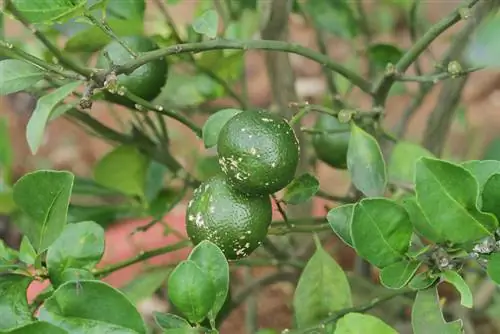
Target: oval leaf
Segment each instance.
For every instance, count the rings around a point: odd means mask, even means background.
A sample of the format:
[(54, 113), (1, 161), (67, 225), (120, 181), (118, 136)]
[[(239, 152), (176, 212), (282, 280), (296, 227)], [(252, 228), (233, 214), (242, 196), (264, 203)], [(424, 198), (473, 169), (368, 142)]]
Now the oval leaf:
[(366, 199), (361, 201), (355, 206), (351, 226), (351, 235), (355, 249), (359, 255), (377, 267), (382, 268), (399, 261), (407, 251), (410, 244), (412, 233), (412, 226), (408, 214), (405, 209), (396, 203), (388, 199), (378, 198)]
[(42, 97), (37, 102), (36, 107), (31, 116), (26, 128), (26, 135), (28, 144), (33, 155), (36, 153), (43, 140), (45, 128), (53, 111), (61, 101), (65, 99), (70, 94), (80, 85), (80, 82), (74, 82), (65, 85)]
[(314, 22), (318, 29), (322, 29), (339, 37), (344, 38), (353, 38), (358, 34), (359, 28), (356, 18), (350, 6), (347, 1), (339, 1), (333, 2), (321, 0), (309, 0), (304, 3), (304, 8)]
[(397, 262), (386, 267), (381, 270), (380, 275), (381, 283), (388, 288), (393, 289), (400, 289), (407, 285), (409, 281), (413, 278), (416, 272), (422, 263), (418, 261), (412, 261), (402, 260), (404, 261)]
[(490, 213), (494, 214), (497, 219), (500, 219), (500, 174), (493, 174), (487, 181), (484, 186), (481, 196), (482, 202), (482, 210)]
[(198, 33), (206, 36), (212, 39), (216, 37), (217, 35), (219, 17), (217, 11), (213, 9), (211, 9), (204, 12), (203, 14), (196, 18), (192, 25), (193, 30)]
[(379, 145), (373, 137), (353, 123), (352, 130), (347, 155), (347, 166), (351, 176), (354, 186), (368, 197), (381, 196), (384, 194), (387, 182), (387, 176), (385, 164)]
[(28, 173), (18, 180), (13, 188), (13, 194), (16, 204), (29, 216), (30, 220), (26, 224), (23, 220), (19, 225), (21, 230), (29, 239), (34, 247), (39, 253), (47, 248), (55, 241), (62, 231), (66, 223), (68, 206), (72, 188), (74, 177), (72, 173), (64, 171), (40, 171)]
[(205, 240), (198, 244), (192, 251), (188, 259), (194, 262), (205, 274), (205, 275), (211, 279), (215, 290), (215, 301), (209, 313), (209, 319), (214, 320), (224, 304), (229, 290), (229, 266), (226, 258), (224, 254), (216, 245), (209, 241)]
[(466, 161), (460, 165), (469, 171), (470, 171), (479, 184), (479, 195), (477, 200), (478, 208), (482, 208), (482, 199), (480, 195), (482, 193), (484, 186), (489, 178), (496, 173), (500, 173), (500, 161), (488, 160), (472, 160), (470, 161)]
[(388, 173), (390, 181), (397, 182), (414, 183), (415, 175), (415, 165), (419, 158), (424, 157), (433, 157), (433, 154), (421, 146), (410, 142), (400, 141), (394, 147), (392, 151), (388, 167)]
[(307, 173), (293, 179), (291, 183), (284, 189), (283, 201), (288, 204), (299, 204), (307, 201), (311, 199), (318, 191), (320, 186), (319, 181), (312, 175)]
[(125, 296), (120, 292), (104, 282), (88, 280), (67, 282), (61, 285), (46, 301), (42, 307), (39, 318), (67, 330), (71, 333), (80, 334), (92, 332), (93, 329), (97, 333), (112, 332), (113, 329), (117, 333), (138, 333), (145, 334), (146, 330), (144, 322), (141, 316), (135, 308)]
[(31, 243), (27, 237), (23, 236), (20, 247), (19, 254), (19, 259), (23, 262), (28, 265), (33, 265), (37, 256), (37, 254)]
[(476, 203), (478, 196), (478, 184), (472, 174), (460, 166), (440, 160), (428, 158), (421, 158), (418, 162), (416, 168), (416, 190), (417, 200), (422, 211), (439, 235), (446, 236), (447, 240), (456, 243), (463, 243), (475, 241), (489, 235), (497, 228), (498, 222), (493, 215), (481, 212), (477, 208)]
[(11, 59), (7, 59), (0, 62), (0, 73), (3, 73), (0, 77), (0, 95), (5, 95), (17, 92), (25, 89), (34, 85), (44, 77), (44, 70), (23, 61)]
[(202, 131), (202, 135), (205, 147), (205, 148), (209, 148), (215, 146), (217, 142), (219, 134), (224, 125), (233, 117), (243, 111), (236, 109), (229, 108), (227, 109), (223, 109), (211, 115), (204, 124)]
[(68, 334), (67, 331), (59, 327), (53, 325), (47, 322), (37, 321), (21, 327), (15, 329), (8, 332), (8, 334)]
[(405, 208), (409, 214), (411, 221), (416, 232), (420, 235), (427, 239), (436, 243), (440, 243), (446, 240), (445, 236), (441, 236), (428, 219), (423, 212), (415, 197), (411, 197), (409, 198), (405, 198), (402, 203)]
[(412, 280), (410, 281), (408, 286), (412, 289), (417, 290), (421, 290), (426, 289), (430, 287), (437, 281), (439, 277), (437, 276), (430, 276), (428, 272), (423, 272), (414, 276)]
[(130, 21), (134, 19), (138, 20), (143, 21), (144, 17), (145, 9), (145, 0), (107, 0), (107, 8), (108, 13), (115, 17)]
[(160, 327), (163, 329), (184, 328), (191, 328), (191, 327), (188, 321), (187, 321), (183, 318), (173, 314), (166, 314), (155, 312), (154, 315), (155, 321), (158, 325)]
[(35, 1), (17, 0), (12, 0), (13, 4), (16, 8), (26, 19), (32, 23), (39, 23), (60, 22), (78, 14), (84, 7), (86, 3), (86, 0), (75, 0), (71, 1), (65, 0), (39, 0)]
[(358, 313), (348, 313), (339, 320), (334, 333), (337, 334), (364, 334), (368, 333), (387, 334), (397, 334), (398, 332), (377, 317), (370, 315)]
[(494, 253), (489, 257), (488, 261), (487, 272), (489, 276), (495, 283), (500, 285), (500, 253)]
[(381, 72), (385, 71), (388, 64), (391, 63), (395, 65), (403, 55), (403, 51), (397, 47), (391, 44), (380, 43), (370, 45), (367, 51), (367, 56), (371, 64), (373, 64), (376, 70)]
[(144, 191), (149, 163), (149, 159), (136, 148), (131, 146), (120, 146), (107, 154), (100, 160), (94, 168), (94, 178), (97, 183), (109, 188), (130, 196), (137, 196), (144, 197)]
[(329, 211), (326, 218), (333, 230), (341, 240), (353, 248), (353, 244), (351, 236), (351, 230), (352, 218), (355, 204), (347, 204), (332, 209)]
[(62, 277), (62, 273), (69, 268), (90, 270), (99, 262), (104, 252), (104, 245), (105, 241), (103, 228), (94, 222), (86, 221), (67, 225), (61, 234), (49, 248), (47, 255), (47, 266), (52, 284), (57, 286), (63, 282)]
[(430, 289), (422, 290), (417, 293), (414, 304), (412, 308), (412, 313), (411, 317), (412, 327), (415, 334), (441, 333), (446, 334), (459, 334), (463, 333), (461, 320), (454, 321), (449, 323), (445, 321), (442, 313), (436, 288), (432, 288)]
[(33, 321), (30, 309), (26, 297), (26, 291), (32, 280), (31, 277), (14, 274), (5, 274), (0, 277), (0, 326), (0, 330), (7, 330), (27, 324)]
[(171, 274), (168, 281), (168, 295), (171, 301), (187, 318), (190, 322), (198, 323), (206, 317), (213, 307), (216, 297), (216, 291), (211, 279), (206, 276), (203, 270), (199, 268), (195, 262), (187, 260), (180, 263)]
[(316, 324), (334, 312), (345, 308), (352, 307), (352, 301), (350, 285), (345, 274), (342, 269), (330, 255), (319, 246), (314, 255), (310, 258), (299, 279), (294, 295), (293, 304), (296, 323), (299, 328), (305, 328)]
[(142, 301), (151, 297), (157, 290), (161, 288), (168, 278), (171, 271), (167, 269), (163, 268), (153, 270), (149, 270), (142, 274), (135, 277), (134, 280), (129, 283), (120, 290), (127, 296), (127, 297), (131, 302), (137, 305)]
[(471, 291), (469, 287), (463, 278), (457, 272), (449, 270), (445, 270), (447, 271), (442, 272), (441, 277), (447, 282), (453, 285), (461, 295), (461, 304), (468, 308), (473, 308), (473, 296)]

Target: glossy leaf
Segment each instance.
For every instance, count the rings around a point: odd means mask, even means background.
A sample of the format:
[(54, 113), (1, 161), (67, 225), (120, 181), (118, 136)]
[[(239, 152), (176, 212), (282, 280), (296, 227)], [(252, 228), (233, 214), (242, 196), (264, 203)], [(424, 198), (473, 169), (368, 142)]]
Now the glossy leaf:
[(495, 283), (500, 285), (500, 253), (494, 253), (489, 257), (488, 261), (487, 272), (489, 276)]
[(392, 151), (388, 167), (388, 171), (389, 179), (394, 182), (414, 183), (415, 175), (415, 165), (419, 158), (424, 157), (433, 157), (433, 154), (421, 146), (410, 142), (400, 141), (394, 147)]
[(398, 332), (394, 329), (378, 318), (372, 315), (358, 313), (349, 313), (344, 316), (338, 321), (335, 329), (334, 334), (365, 334), (369, 333), (386, 334), (397, 334)]
[(347, 1), (340, 1), (332, 2), (321, 0), (309, 0), (304, 4), (304, 8), (317, 27), (342, 38), (353, 38), (358, 34), (359, 26), (355, 19), (354, 15)]
[(0, 326), (0, 330), (9, 330), (32, 322), (32, 316), (26, 297), (26, 290), (31, 282), (31, 278), (27, 276), (14, 274), (4, 274), (0, 276)]
[(417, 233), (427, 239), (436, 243), (440, 243), (445, 241), (445, 236), (440, 234), (431, 223), (427, 217), (422, 210), (422, 209), (414, 196), (403, 200), (403, 205), (407, 211), (409, 215), (414, 228)]
[(385, 192), (387, 181), (387, 176), (385, 164), (380, 148), (376, 140), (369, 134), (353, 123), (347, 155), (347, 164), (351, 177), (352, 181), (356, 188), (369, 197), (382, 196)]
[(352, 307), (352, 299), (350, 286), (345, 274), (342, 269), (332, 257), (322, 248), (318, 247), (314, 255), (310, 258), (299, 279), (294, 295), (293, 304), (296, 323), (298, 328), (305, 328), (316, 324), (333, 312), (346, 308)]
[(403, 54), (403, 51), (397, 47), (391, 44), (383, 43), (377, 43), (369, 46), (367, 50), (367, 56), (371, 64), (373, 64), (376, 70), (381, 72), (385, 71), (386, 67), (390, 63), (394, 65), (399, 61)]
[(20, 247), (19, 254), (19, 260), (20, 260), (26, 264), (30, 265), (34, 265), (37, 254), (33, 246), (29, 240), (26, 236), (23, 236)]
[(353, 244), (351, 236), (351, 230), (352, 218), (355, 204), (348, 204), (339, 206), (330, 210), (327, 215), (327, 220), (335, 233), (342, 241), (352, 247), (353, 247)]
[(445, 334), (459, 334), (463, 333), (461, 320), (454, 321), (449, 323), (445, 321), (442, 313), (436, 287), (424, 290), (418, 291), (413, 305), (411, 318), (414, 334), (440, 333)]
[(140, 314), (125, 296), (120, 292), (104, 282), (88, 280), (83, 280), (78, 282), (74, 281), (67, 282), (61, 285), (46, 301), (42, 307), (39, 318), (67, 330), (72, 334), (97, 333), (124, 333), (145, 334), (146, 330), (144, 322)]
[(428, 158), (422, 158), (417, 162), (416, 173), (416, 186), (417, 200), (422, 211), (439, 235), (445, 236), (448, 241), (459, 243), (471, 242), (492, 234), (498, 225), (498, 221), (493, 215), (481, 212), (476, 208), (476, 202), (478, 195), (478, 184), (472, 174), (460, 166), (440, 160)]
[(491, 15), (488, 19), (484, 20), (475, 32), (465, 52), (465, 56), (469, 63), (474, 66), (484, 66), (494, 68), (500, 68), (500, 47), (496, 42), (498, 39), (498, 32), (500, 29), (500, 16), (496, 15)]
[(490, 213), (494, 214), (497, 219), (500, 219), (500, 173), (498, 174), (493, 174), (488, 180), (485, 184), (482, 193), (482, 210)]
[(438, 276), (430, 276), (428, 272), (423, 272), (414, 276), (412, 280), (409, 282), (408, 286), (412, 289), (417, 290), (421, 290), (426, 289), (430, 287), (438, 280)]
[(137, 276), (129, 283), (122, 288), (121, 289), (122, 291), (133, 304), (138, 304), (145, 299), (151, 298), (152, 295), (166, 282), (171, 270), (164, 268), (158, 268), (160, 269), (150, 270), (145, 272)]
[(463, 278), (456, 272), (451, 270), (447, 270), (443, 272), (442, 271), (441, 276), (443, 280), (453, 285), (461, 295), (461, 304), (468, 308), (473, 308), (473, 296), (471, 291), (469, 287)]
[(190, 321), (195, 323), (199, 322), (205, 318), (211, 310), (216, 299), (216, 291), (211, 279), (205, 275), (204, 271), (194, 262), (190, 260), (186, 260), (181, 262), (174, 270), (171, 274), (168, 281), (168, 295), (171, 301), (186, 317)]
[(148, 157), (144, 155), (136, 148), (132, 146), (121, 146), (116, 148), (104, 156), (97, 164), (94, 168), (94, 178), (97, 183), (109, 188), (130, 196), (138, 196), (143, 197), (149, 161)]
[(416, 272), (422, 263), (418, 261), (412, 261), (404, 260), (392, 264), (386, 267), (381, 270), (380, 275), (381, 283), (386, 287), (392, 289), (400, 289), (406, 286), (409, 282), (414, 276)]
[(39, 171), (28, 173), (19, 179), (14, 186), (13, 191), (14, 200), (19, 207), (31, 219), (31, 224), (20, 224), (20, 228), (25, 235), (27, 235), (35, 249), (39, 252), (43, 251), (53, 243), (63, 230), (66, 223), (68, 206), (74, 177), (70, 172), (62, 171), (53, 171), (39, 170)]
[(216, 316), (222, 308), (225, 302), (229, 289), (229, 265), (224, 254), (216, 245), (209, 241), (205, 240), (194, 247), (188, 259), (192, 261), (203, 271), (205, 275), (211, 279), (215, 290), (215, 300), (209, 314), (209, 319), (215, 321)]
[(219, 134), (224, 125), (233, 117), (243, 111), (238, 109), (229, 108), (227, 109), (223, 109), (211, 115), (204, 124), (202, 131), (203, 140), (204, 142), (205, 148), (209, 148), (215, 146), (217, 142)]
[(217, 35), (219, 17), (217, 11), (213, 9), (209, 9), (203, 13), (203, 14), (196, 18), (192, 25), (194, 31), (198, 33), (206, 36), (212, 39), (216, 37)]
[(154, 315), (155, 321), (158, 325), (160, 327), (163, 329), (182, 328), (189, 328), (191, 327), (188, 321), (183, 318), (173, 314), (155, 312)]
[(17, 328), (6, 333), (9, 334), (68, 334), (67, 331), (59, 327), (53, 325), (47, 322), (39, 321), (34, 322)]
[(308, 173), (295, 177), (290, 184), (286, 186), (284, 190), (283, 201), (288, 204), (298, 204), (306, 202), (312, 198), (318, 191), (320, 186), (319, 182), (316, 177)]
[(21, 91), (34, 85), (44, 77), (44, 71), (40, 68), (23, 61), (12, 59), (8, 59), (0, 61), (0, 73), (3, 73), (0, 77), (0, 95), (5, 95)]
[(51, 281), (56, 286), (63, 283), (62, 276), (64, 271), (71, 268), (78, 269), (85, 269), (90, 270), (99, 262), (104, 252), (105, 237), (103, 228), (94, 222), (90, 221), (86, 221), (67, 225), (61, 234), (49, 248), (47, 254), (47, 265)]
[(58, 22), (66, 20), (76, 15), (83, 10), (87, 0), (41, 0), (37, 1), (15, 0), (11, 1), (16, 8), (26, 19), (32, 23), (41, 23)]
[(43, 140), (45, 128), (53, 111), (61, 101), (62, 101), (78, 87), (82, 83), (78, 82), (74, 82), (67, 84), (40, 98), (37, 102), (36, 107), (31, 116), (26, 128), (26, 138), (32, 154), (36, 154)]
[(405, 209), (396, 203), (388, 199), (380, 198), (375, 198), (371, 199), (364, 199), (357, 203), (354, 210), (351, 226), (351, 235), (355, 249), (359, 255), (377, 267), (382, 268), (399, 261), (407, 251), (410, 244), (412, 233), (412, 226), (408, 214)]

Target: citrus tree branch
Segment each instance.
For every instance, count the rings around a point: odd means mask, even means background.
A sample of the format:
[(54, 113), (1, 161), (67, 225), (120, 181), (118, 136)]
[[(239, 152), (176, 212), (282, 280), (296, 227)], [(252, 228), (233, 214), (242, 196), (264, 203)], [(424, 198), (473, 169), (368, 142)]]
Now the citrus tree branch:
[(136, 59), (116, 67), (116, 74), (130, 73), (139, 67), (153, 60), (166, 56), (190, 52), (195, 53), (213, 50), (228, 49), (251, 50), (249, 49), (286, 52), (300, 55), (307, 58), (315, 61), (325, 67), (341, 75), (368, 94), (371, 90), (371, 84), (356, 73), (344, 67), (327, 56), (306, 47), (296, 44), (282, 41), (268, 40), (250, 40), (246, 41), (234, 40), (218, 39), (201, 42), (180, 44), (145, 53)]
[(418, 82), (425, 83), (429, 82), (434, 84), (447, 79), (461, 77), (480, 70), (484, 69), (484, 67), (474, 67), (472, 68), (463, 70), (459, 73), (453, 74), (449, 72), (443, 72), (438, 74), (434, 74), (418, 76), (400, 76), (396, 79), (397, 81)]

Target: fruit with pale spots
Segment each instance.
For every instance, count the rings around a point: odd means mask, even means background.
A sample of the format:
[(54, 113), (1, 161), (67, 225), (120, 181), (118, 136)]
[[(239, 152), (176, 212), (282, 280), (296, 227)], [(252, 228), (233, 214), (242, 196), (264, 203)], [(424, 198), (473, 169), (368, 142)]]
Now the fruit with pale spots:
[(272, 219), (272, 207), (269, 195), (249, 196), (233, 188), (221, 173), (204, 182), (195, 190), (193, 198), (189, 203), (186, 214), (186, 231), (193, 244), (197, 244), (204, 240), (209, 240), (218, 246), (229, 260), (239, 259), (247, 256), (253, 252), (267, 236), (268, 228)]
[(264, 111), (244, 111), (231, 118), (223, 127), (219, 134), (217, 146), (220, 167), (231, 185), (242, 192), (252, 195), (263, 194), (272, 194), (284, 188), (293, 180), (299, 162), (299, 144), (296, 136), (292, 128), (285, 119), (280, 116)]

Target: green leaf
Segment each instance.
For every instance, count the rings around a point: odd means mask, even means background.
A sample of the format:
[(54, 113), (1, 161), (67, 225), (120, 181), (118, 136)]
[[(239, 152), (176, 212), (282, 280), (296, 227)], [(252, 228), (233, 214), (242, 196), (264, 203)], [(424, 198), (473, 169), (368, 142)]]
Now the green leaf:
[(377, 267), (382, 268), (394, 263), (400, 261), (408, 250), (410, 244), (412, 233), (412, 226), (408, 214), (404, 208), (393, 201), (383, 198), (373, 198), (369, 199), (364, 199), (357, 203), (354, 209), (351, 226), (351, 235), (354, 246), (358, 254)]
[(216, 316), (222, 308), (225, 302), (229, 289), (229, 265), (224, 254), (216, 245), (209, 241), (206, 240), (199, 243), (191, 252), (188, 259), (195, 263), (204, 273), (206, 277), (210, 278), (215, 289), (215, 300), (208, 316), (210, 320), (215, 321)]
[(369, 333), (384, 334), (397, 334), (398, 332), (377, 317), (371, 315), (358, 313), (349, 313), (342, 317), (337, 323), (336, 328), (334, 334), (365, 334)]
[(154, 314), (155, 321), (158, 325), (160, 327), (163, 329), (184, 328), (191, 328), (191, 327), (188, 321), (183, 318), (173, 314), (165, 313), (167, 314), (156, 312)]
[(64, 329), (73, 334), (98, 333), (123, 333), (146, 334), (146, 328), (143, 320), (140, 314), (125, 296), (120, 292), (104, 282), (89, 280), (83, 280), (81, 281), (72, 281), (62, 284), (45, 302), (40, 311), (39, 319), (49, 322)]
[(0, 330), (9, 330), (32, 322), (32, 316), (26, 297), (26, 290), (33, 279), (27, 276), (8, 273), (0, 276), (0, 326)]
[(141, 22), (144, 20), (145, 8), (145, 0), (108, 0), (107, 7), (107, 11), (115, 17), (123, 19), (129, 21), (133, 20), (137, 20)]
[(195, 174), (200, 181), (205, 181), (219, 173), (221, 173), (221, 169), (219, 164), (217, 155), (213, 155), (211, 156), (202, 156), (197, 158), (195, 168), (196, 171)]
[(193, 30), (198, 33), (206, 36), (212, 39), (216, 37), (217, 35), (219, 17), (217, 11), (213, 9), (211, 9), (204, 12), (203, 14), (196, 18), (192, 25)]
[(423, 272), (414, 276), (412, 280), (409, 282), (408, 286), (412, 289), (417, 290), (421, 290), (426, 289), (430, 287), (437, 281), (439, 277), (437, 276), (432, 276), (427, 272)]
[(312, 175), (308, 173), (305, 173), (293, 179), (289, 185), (285, 187), (284, 191), (283, 200), (285, 203), (294, 205), (306, 202), (312, 198), (318, 191), (320, 186), (319, 181)]
[(410, 217), (411, 222), (416, 232), (423, 237), (435, 243), (441, 243), (446, 240), (446, 237), (439, 234), (439, 233), (431, 223), (422, 210), (422, 209), (414, 196), (403, 200), (403, 205), (407, 211)]
[(61, 234), (48, 249), (47, 256), (47, 266), (52, 284), (57, 286), (63, 283), (62, 276), (64, 271), (71, 268), (76, 269), (85, 269), (90, 270), (99, 262), (104, 252), (105, 237), (103, 228), (94, 222), (90, 221), (86, 221), (67, 225)]
[(352, 307), (352, 301), (350, 285), (345, 274), (342, 269), (330, 255), (322, 248), (319, 245), (314, 255), (310, 258), (299, 279), (294, 295), (293, 304), (296, 323), (298, 328), (305, 328), (316, 324), (332, 313), (345, 308)]
[(23, 236), (20, 247), (19, 254), (19, 259), (23, 262), (28, 265), (33, 265), (37, 256), (37, 254), (31, 243), (27, 237)]
[(11, 171), (13, 159), (13, 152), (9, 128), (9, 120), (5, 117), (0, 117), (0, 169), (3, 175), (0, 178), (0, 193), (5, 189), (7, 185), (10, 185), (11, 179)]
[(137, 196), (144, 197), (146, 177), (149, 163), (149, 159), (136, 148), (132, 146), (120, 146), (105, 155), (97, 164), (94, 168), (94, 178), (97, 183), (109, 188), (130, 196)]
[(493, 160), (500, 161), (500, 138), (498, 137), (489, 142), (486, 148), (485, 149), (482, 159), (485, 160)]
[[(79, 32), (72, 36), (66, 43), (64, 49), (69, 52), (94, 52), (99, 50), (112, 41), (113, 40), (97, 26), (91, 26), (89, 28)], [(142, 35), (144, 26), (142, 21), (131, 19), (127, 20), (115, 19), (108, 19), (107, 23), (118, 37), (122, 37), (136, 35)]]
[(164, 184), (165, 177), (169, 170), (165, 165), (161, 164), (156, 161), (152, 160), (148, 167), (145, 184), (145, 195), (148, 201), (151, 202), (157, 198), (160, 194), (163, 188)]
[(497, 228), (498, 222), (493, 215), (481, 212), (476, 208), (476, 202), (478, 195), (478, 184), (472, 174), (460, 166), (440, 160), (428, 158), (422, 158), (417, 162), (416, 171), (416, 188), (417, 200), (422, 211), (436, 231), (438, 235), (445, 236), (447, 240), (456, 243), (463, 243), (475, 241), (489, 235)]
[(339, 206), (330, 210), (327, 215), (327, 220), (335, 233), (342, 241), (352, 247), (353, 247), (353, 244), (350, 232), (351, 230), (352, 218), (355, 204), (348, 204)]
[(500, 284), (500, 253), (494, 253), (488, 258), (487, 272), (489, 276), (496, 284)]
[(463, 333), (461, 320), (458, 320), (448, 323), (445, 320), (442, 313), (437, 292), (437, 288), (434, 288), (418, 291), (412, 310), (412, 327), (415, 334), (441, 333), (444, 334), (459, 334)]
[(205, 275), (205, 272), (194, 262), (190, 260), (179, 262), (179, 264), (170, 275), (168, 282), (168, 295), (171, 301), (187, 318), (191, 322), (197, 323), (204, 319), (211, 310), (216, 299), (216, 291), (211, 279)]
[(381, 270), (380, 275), (381, 283), (386, 287), (392, 289), (400, 289), (406, 286), (409, 282), (414, 276), (416, 272), (422, 263), (423, 262), (415, 261), (402, 260), (385, 267)]
[(122, 194), (118, 192), (103, 186), (97, 183), (93, 179), (75, 176), (72, 194), (82, 195), (97, 196), (112, 196), (116, 197)]
[(12, 262), (17, 260), (19, 255), (17, 251), (7, 246), (4, 241), (0, 239), (0, 260), (4, 260), (8, 262)]
[(494, 68), (500, 68), (500, 47), (496, 42), (498, 39), (498, 32), (500, 29), (500, 15), (496, 15), (492, 14), (488, 19), (484, 20), (476, 30), (474, 35), (464, 53), (465, 57), (472, 66), (484, 66)]
[(320, 0), (309, 0), (305, 3), (304, 8), (314, 22), (317, 27), (337, 36), (348, 39), (356, 36), (359, 30), (359, 26), (355, 19), (354, 15), (347, 1), (334, 1), (336, 2)]
[(218, 137), (221, 130), (227, 122), (233, 117), (243, 111), (242, 110), (230, 108), (226, 109), (223, 109), (211, 115), (204, 124), (202, 131), (203, 141), (206, 149), (214, 146), (217, 144)]
[(77, 15), (83, 10), (87, 0), (42, 0), (36, 1), (16, 0), (12, 0), (12, 3), (16, 8), (26, 19), (32, 23), (40, 23), (61, 22)]
[(424, 157), (433, 157), (433, 154), (421, 146), (410, 142), (400, 141), (394, 146), (388, 166), (388, 173), (390, 181), (397, 182), (414, 183), (415, 175), (415, 165), (419, 158)]
[(164, 268), (159, 268), (161, 269), (150, 270), (136, 277), (129, 283), (121, 289), (123, 293), (127, 296), (130, 301), (136, 305), (145, 299), (151, 297), (166, 281), (171, 271), (171, 270)]
[(470, 171), (479, 184), (479, 192), (477, 202), (478, 208), (482, 208), (482, 199), (481, 194), (485, 185), (487, 181), (492, 175), (496, 173), (500, 173), (500, 161), (490, 160), (471, 160), (471, 161), (462, 162), (461, 166)]
[(443, 272), (442, 271), (441, 276), (443, 280), (453, 285), (457, 289), (461, 296), (461, 304), (468, 308), (473, 308), (473, 296), (471, 291), (469, 287), (463, 278), (456, 271), (447, 270)]
[(29, 239), (34, 247), (39, 253), (47, 248), (55, 241), (62, 231), (66, 223), (68, 206), (74, 177), (72, 173), (64, 171), (55, 171), (42, 170), (34, 172), (27, 173), (17, 181), (13, 188), (13, 195), (16, 203), (24, 213), (28, 215), (31, 220), (30, 225), (19, 226), (21, 230)]
[(37, 321), (17, 328), (6, 333), (9, 334), (68, 334), (68, 332), (61, 328), (53, 325), (47, 322)]
[(377, 43), (369, 46), (367, 52), (367, 56), (371, 64), (373, 64), (376, 70), (381, 72), (385, 71), (388, 64), (391, 63), (394, 65), (399, 61), (403, 54), (403, 51), (397, 47), (391, 44), (381, 43)]
[(37, 105), (31, 116), (26, 128), (26, 137), (32, 154), (36, 154), (37, 151), (42, 142), (45, 129), (51, 114), (58, 104), (76, 89), (81, 83), (79, 81), (70, 83), (58, 88), (49, 94), (42, 97), (37, 101)]
[(493, 174), (484, 185), (481, 196), (482, 196), (482, 210), (490, 213), (494, 214), (497, 219), (500, 219), (500, 173), (498, 174)]
[(387, 181), (387, 175), (385, 163), (378, 143), (372, 136), (353, 123), (347, 155), (347, 164), (354, 186), (368, 197), (382, 196), (385, 192)]
[(44, 77), (44, 72), (42, 69), (23, 61), (12, 59), (8, 59), (0, 61), (0, 73), (3, 73), (0, 77), (0, 95), (5, 95), (21, 91), (34, 85)]

